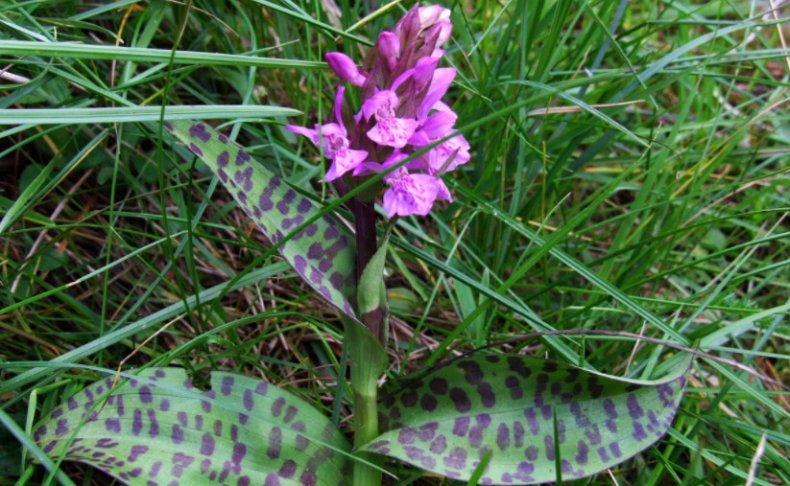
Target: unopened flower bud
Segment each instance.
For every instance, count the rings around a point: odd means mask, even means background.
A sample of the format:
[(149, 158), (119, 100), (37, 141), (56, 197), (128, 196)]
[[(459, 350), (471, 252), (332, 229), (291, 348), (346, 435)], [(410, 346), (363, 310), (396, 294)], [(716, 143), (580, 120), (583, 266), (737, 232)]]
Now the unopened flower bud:
[(378, 48), (381, 55), (385, 59), (390, 70), (394, 69), (397, 63), (400, 52), (400, 39), (393, 33), (386, 31), (380, 34), (378, 40)]
[(326, 54), (325, 58), (331, 69), (342, 79), (356, 86), (361, 86), (366, 82), (366, 77), (362, 75), (353, 60), (345, 54), (338, 52), (331, 52)]

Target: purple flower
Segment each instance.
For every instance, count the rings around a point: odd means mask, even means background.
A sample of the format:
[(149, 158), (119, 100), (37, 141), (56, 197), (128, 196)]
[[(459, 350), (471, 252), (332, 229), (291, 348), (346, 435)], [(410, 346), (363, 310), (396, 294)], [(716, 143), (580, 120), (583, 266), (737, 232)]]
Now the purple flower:
[[(463, 135), (457, 135), (433, 147), (428, 153), (424, 154), (408, 164), (410, 168), (418, 168), (428, 171), (431, 175), (441, 174), (452, 171), (460, 165), (464, 164), (470, 160), (469, 145)], [(451, 134), (454, 130), (454, 124), (458, 116), (453, 111), (436, 111), (425, 120), (420, 129), (409, 139), (409, 144), (419, 148), (427, 146)]]
[(400, 167), (383, 178), (389, 187), (385, 192), (383, 198), (383, 207), (388, 217), (399, 216), (417, 215), (426, 216), (437, 199), (450, 200), (449, 192), (441, 179), (427, 174), (410, 174), (405, 167)]
[(334, 105), (335, 116), (338, 123), (329, 123), (321, 125), (315, 125), (314, 129), (286, 124), (285, 128), (294, 133), (305, 136), (317, 146), (323, 141), (322, 149), (327, 156), (332, 158), (333, 162), (326, 174), (325, 181), (331, 181), (337, 179), (347, 172), (351, 171), (364, 162), (368, 155), (366, 150), (356, 150), (349, 148), (348, 134), (341, 117), (341, 110), (344, 94), (344, 88), (339, 86)]
[[(457, 115), (441, 100), (456, 77), (456, 69), (437, 67), (445, 53), (442, 48), (452, 34), (450, 11), (440, 6), (414, 7), (397, 22), (392, 32), (382, 31), (361, 66), (348, 56), (338, 52), (328, 53), (325, 58), (331, 69), (343, 80), (360, 88), (361, 107), (347, 127), (342, 120), (343, 88), (339, 88), (335, 101), (335, 122), (317, 125), (313, 128), (286, 126), (288, 130), (306, 136), (323, 150), (333, 161), (325, 180), (330, 181), (343, 177), (343, 188), (353, 188), (357, 183), (354, 178), (365, 178), (384, 171), (391, 171), (382, 179), (383, 207), (388, 216), (426, 215), (437, 200), (452, 201), (452, 196), (440, 177), (470, 160), (469, 144), (462, 134), (440, 142), (454, 132)], [(429, 151), (415, 157), (414, 152), (433, 145)]]
[(374, 142), (382, 145), (397, 148), (401, 148), (405, 146), (419, 124), (417, 120), (396, 117), (395, 110), (399, 105), (398, 95), (392, 90), (384, 90), (374, 95), (364, 102), (362, 106), (362, 112), (366, 121), (375, 116), (376, 125), (367, 132), (368, 137)]

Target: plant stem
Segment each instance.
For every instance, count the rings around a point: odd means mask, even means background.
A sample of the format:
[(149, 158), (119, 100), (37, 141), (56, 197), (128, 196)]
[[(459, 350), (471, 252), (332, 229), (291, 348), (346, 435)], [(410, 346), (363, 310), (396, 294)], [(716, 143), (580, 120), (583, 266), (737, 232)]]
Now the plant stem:
[[(357, 282), (359, 282), (363, 272), (369, 262), (377, 250), (375, 203), (373, 201), (367, 202), (356, 199), (353, 204), (353, 209), (355, 220), (356, 252), (356, 268)], [(377, 337), (382, 346), (386, 346), (385, 338), (386, 334), (383, 325), (383, 314), (377, 313), (373, 315), (360, 316), (362, 321), (373, 335)]]
[[(378, 436), (377, 382), (378, 372), (364, 362), (366, 350), (361, 348), (363, 343), (361, 339), (352, 338), (347, 340), (347, 344), (360, 349), (350, 349), (350, 355), (352, 359), (351, 374), (351, 383), (354, 394), (354, 420), (355, 428), (354, 447), (358, 448), (368, 443)], [(360, 282), (363, 272), (377, 250), (376, 219), (374, 201), (367, 202), (357, 199), (351, 204), (355, 219), (356, 249), (356, 268), (357, 282)], [(357, 462), (354, 466), (352, 486), (379, 486), (381, 482), (381, 471), (367, 465)], [(383, 319), (384, 315), (379, 311), (360, 316), (363, 323), (382, 345), (386, 345), (386, 336)], [(375, 455), (366, 455), (366, 459), (377, 463)], [(347, 333), (350, 338), (354, 333)]]
[[(354, 416), (355, 428), (354, 447), (358, 448), (370, 442), (378, 436), (378, 415), (375, 382), (371, 395), (354, 392)], [(362, 463), (358, 462), (354, 464), (353, 479), (352, 486), (381, 486), (381, 471)], [(375, 456), (365, 454), (365, 459), (375, 463), (381, 462)]]

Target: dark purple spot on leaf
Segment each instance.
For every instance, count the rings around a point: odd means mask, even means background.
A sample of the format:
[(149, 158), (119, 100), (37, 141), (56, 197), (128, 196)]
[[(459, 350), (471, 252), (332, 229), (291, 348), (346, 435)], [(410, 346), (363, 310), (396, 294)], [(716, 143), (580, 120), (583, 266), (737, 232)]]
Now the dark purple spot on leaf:
[(208, 142), (210, 139), (210, 133), (207, 132), (205, 125), (201, 123), (196, 124), (191, 126), (189, 130), (190, 136), (197, 138), (204, 142)]
[(609, 448), (612, 453), (616, 458), (620, 458), (622, 455), (619, 445), (620, 444), (616, 442), (612, 442), (611, 444), (610, 442)]
[(182, 428), (177, 424), (173, 424), (171, 431), (171, 440), (176, 444), (181, 444), (184, 439), (184, 434)]
[(555, 446), (553, 436), (549, 435), (544, 435), (544, 445), (546, 457), (549, 461), (555, 461)]
[(642, 425), (638, 422), (634, 422), (633, 425), (633, 434), (632, 434), (635, 440), (640, 441), (641, 441), (647, 438), (647, 434), (646, 434)]
[(286, 410), (283, 420), (286, 423), (290, 422), (296, 415), (297, 411), (296, 407), (292, 406), (289, 405)]
[(271, 459), (277, 459), (280, 454), (282, 438), (282, 433), (280, 427), (273, 427), (269, 435), (268, 441), (267, 456)]
[(201, 447), (200, 451), (202, 455), (210, 456), (214, 453), (215, 443), (213, 437), (210, 433), (206, 433), (202, 435), (201, 443)]
[(432, 392), (436, 394), (442, 395), (447, 392), (448, 386), (447, 380), (443, 378), (434, 378), (429, 382), (429, 386)]
[(295, 473), (297, 465), (294, 461), (289, 459), (284, 462), (279, 471), (278, 474), (281, 478), (289, 479), (293, 477)]
[(150, 425), (149, 432), (149, 437), (157, 437), (159, 434), (159, 428), (158, 421), (156, 416), (156, 412), (152, 409), (147, 410), (148, 421)]
[(633, 419), (638, 419), (640, 418), (645, 414), (639, 404), (637, 397), (633, 394), (629, 394), (627, 398), (627, 407), (629, 412), (629, 416)]
[(526, 462), (522, 462), (518, 464), (516, 472), (514, 475), (515, 478), (521, 481), (527, 482), (531, 482), (533, 480), (531, 475), (534, 470), (534, 465), (530, 463)]
[(490, 384), (486, 382), (478, 384), (477, 390), (480, 396), (482, 404), (487, 408), (490, 408), (494, 406), (496, 401), (496, 397)]
[(459, 413), (463, 413), (468, 412), (471, 408), (471, 403), (469, 398), (462, 388), (455, 388), (450, 389), (449, 396), (452, 401), (453, 401), (455, 408)]
[(246, 388), (243, 394), (243, 405), (245, 409), (249, 411), (252, 410), (254, 404), (253, 403), (253, 397), (252, 390)]
[(430, 447), (430, 451), (435, 454), (440, 454), (444, 452), (447, 447), (447, 443), (446, 439), (444, 435), (440, 435), (431, 442)]
[(576, 463), (580, 465), (586, 465), (588, 461), (588, 454), (589, 450), (587, 444), (583, 440), (579, 440), (577, 444), (577, 453), (575, 457)]
[(222, 151), (219, 155), (217, 159), (217, 164), (219, 168), (223, 168), (227, 166), (229, 159), (229, 153), (226, 151)]
[(285, 404), (285, 399), (282, 397), (278, 397), (273, 403), (271, 408), (271, 412), (274, 417), (279, 417), (282, 412), (282, 409)]
[(480, 384), (484, 376), (484, 374), (478, 363), (470, 360), (471, 361), (463, 361), (458, 364), (458, 367), (464, 370), (466, 380), (469, 384), (474, 385)]
[(408, 427), (400, 429), (398, 436), (398, 442), (405, 445), (412, 444), (416, 438), (416, 434), (414, 430)]
[(105, 426), (107, 431), (113, 433), (119, 433), (121, 430), (120, 420), (112, 418), (108, 418), (105, 422)]
[(467, 454), (464, 449), (459, 447), (454, 447), (450, 452), (448, 456), (444, 457), (444, 464), (448, 467), (455, 469), (462, 469), (466, 468)]
[(203, 157), (203, 151), (195, 144), (190, 142), (189, 146), (190, 150), (199, 157)]
[(133, 445), (130, 452), (129, 456), (127, 457), (127, 461), (131, 462), (135, 462), (138, 458), (149, 450), (149, 447), (145, 445)]
[(140, 409), (134, 409), (133, 413), (132, 434), (135, 435), (139, 435), (142, 429), (143, 422), (142, 419), (142, 413)]
[(243, 150), (239, 150), (236, 157), (235, 161), (236, 165), (242, 165), (251, 160), (251, 156), (244, 151)]
[(470, 417), (462, 416), (455, 418), (454, 423), (453, 434), (457, 436), (461, 437), (466, 435), (468, 431), (470, 423)]
[(532, 407), (527, 407), (524, 412), (525, 417), (527, 420), (530, 431), (533, 435), (537, 435), (540, 429), (539, 425), (535, 411)]
[(524, 366), (524, 363), (522, 359), (517, 357), (508, 357), (507, 360), (511, 370), (515, 372), (524, 378), (528, 378), (532, 373), (530, 369)]
[(434, 396), (430, 394), (426, 394), (421, 397), (420, 404), (423, 409), (428, 412), (431, 412), (437, 408), (438, 402)]
[(405, 391), (401, 396), (401, 402), (403, 406), (407, 407), (412, 407), (417, 404), (418, 399), (418, 395), (416, 391), (412, 389)]
[(510, 445), (510, 435), (508, 427), (505, 423), (500, 423), (497, 432), (497, 444), (502, 451), (508, 449)]
[(234, 378), (230, 376), (223, 376), (221, 383), (221, 393), (226, 396), (230, 395), (234, 384)]
[(597, 447), (597, 452), (599, 456), (601, 461), (605, 463), (609, 462), (610, 459), (605, 447)]

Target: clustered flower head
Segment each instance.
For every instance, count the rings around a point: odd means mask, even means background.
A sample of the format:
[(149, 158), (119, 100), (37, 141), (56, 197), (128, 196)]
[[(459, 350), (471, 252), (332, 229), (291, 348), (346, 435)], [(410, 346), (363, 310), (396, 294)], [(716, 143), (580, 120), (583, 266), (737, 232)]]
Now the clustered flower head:
[[(344, 116), (344, 86), (338, 87), (333, 110), (334, 121), (316, 125), (312, 128), (288, 125), (287, 129), (309, 139), (333, 161), (324, 179), (331, 181), (342, 178), (363, 177), (392, 168), (417, 151), (431, 145), (453, 133), (457, 115), (441, 100), (455, 77), (455, 69), (437, 67), (444, 52), (441, 47), (451, 35), (450, 11), (439, 6), (414, 7), (398, 22), (392, 32), (382, 31), (361, 68), (348, 56), (339, 52), (327, 53), (326, 59), (331, 69), (343, 80), (361, 90), (361, 110), (353, 116)], [(463, 135), (455, 135), (402, 165), (384, 177), (386, 188), (383, 198), (383, 206), (388, 216), (427, 215), (436, 200), (451, 200), (451, 196), (440, 176), (470, 160), (469, 145)]]

